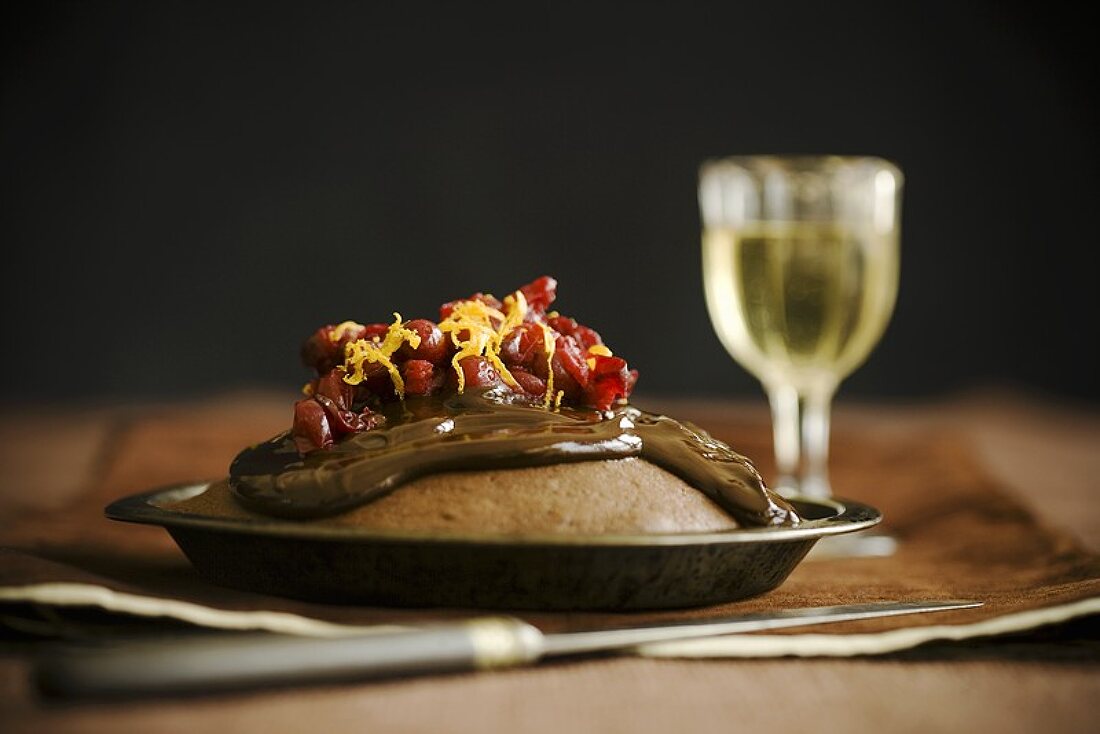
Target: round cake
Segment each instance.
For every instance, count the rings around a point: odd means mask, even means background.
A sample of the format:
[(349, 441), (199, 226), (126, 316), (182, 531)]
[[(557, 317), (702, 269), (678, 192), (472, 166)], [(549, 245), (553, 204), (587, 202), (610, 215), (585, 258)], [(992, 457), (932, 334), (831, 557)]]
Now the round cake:
[[(587, 535), (723, 531), (737, 527), (735, 520), (713, 501), (671, 473), (637, 457), (621, 459), (510, 469), (467, 471), (427, 475), (403, 485), (382, 498), (330, 517), (305, 521), (367, 530), (524, 535), (563, 534)], [(223, 480), (196, 497), (168, 506), (176, 510), (200, 515), (252, 520), (267, 519), (265, 515), (245, 509), (234, 499), (228, 483)]]
[(792, 506), (766, 488), (752, 462), (695, 426), (634, 408), (627, 402), (638, 376), (591, 328), (548, 308), (556, 296), (556, 281), (545, 276), (499, 300), (481, 293), (442, 305), (438, 322), (421, 319), (364, 325), (349, 321), (321, 327), (303, 344), (302, 359), (315, 373), (295, 407), (291, 430), (241, 452), (231, 464), (228, 479), (171, 508), (192, 514), (243, 519), (272, 518), (379, 530), (474, 535), (592, 535), (721, 531), (744, 526), (788, 525), (800, 521)]

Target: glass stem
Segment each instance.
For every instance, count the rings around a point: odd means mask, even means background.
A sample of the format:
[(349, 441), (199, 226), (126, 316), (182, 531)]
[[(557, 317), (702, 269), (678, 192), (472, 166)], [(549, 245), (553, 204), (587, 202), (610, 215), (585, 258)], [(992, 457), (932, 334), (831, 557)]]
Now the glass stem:
[(828, 388), (802, 393), (790, 385), (766, 386), (771, 408), (777, 473), (775, 488), (782, 495), (798, 494), (814, 498), (827, 498), (832, 495), (828, 474), (828, 456), (831, 401), (835, 388)]
[(830, 433), (830, 409), (834, 388), (818, 390), (804, 397), (802, 401), (801, 431), (803, 450), (802, 478), (800, 488), (803, 495), (813, 498), (829, 498), (832, 494), (828, 471), (828, 460)]
[(772, 413), (773, 439), (777, 473), (773, 488), (782, 495), (787, 496), (799, 493), (799, 473), (801, 452), (800, 429), (800, 399), (796, 390), (790, 385), (765, 385)]

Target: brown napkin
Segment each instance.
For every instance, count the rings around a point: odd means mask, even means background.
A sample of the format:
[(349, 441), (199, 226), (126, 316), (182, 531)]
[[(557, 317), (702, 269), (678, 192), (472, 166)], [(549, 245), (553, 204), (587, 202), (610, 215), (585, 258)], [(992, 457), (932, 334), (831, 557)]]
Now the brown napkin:
[[(1012, 631), (1100, 611), (1100, 558), (1083, 551), (1067, 536), (1042, 525), (979, 468), (969, 448), (950, 435), (924, 433), (902, 436), (892, 432), (888, 440), (869, 435), (837, 435), (834, 440), (833, 481), (846, 495), (882, 509), (887, 530), (897, 536), (901, 549), (890, 558), (805, 561), (777, 591), (748, 601), (698, 609), (653, 613), (521, 613), (523, 617), (546, 630), (716, 616), (763, 610), (884, 600), (970, 598), (985, 602), (982, 609), (883, 619), (791, 630), (812, 654), (847, 654), (898, 649), (930, 639)], [(286, 406), (269, 400), (235, 399), (193, 406), (106, 413), (96, 429), (79, 434), (99, 443), (92, 460), (78, 467), (86, 479), (63, 496), (48, 486), (30, 489), (37, 497), (8, 488), (0, 497), (0, 602), (35, 602), (59, 607), (87, 605), (134, 615), (173, 617), (213, 627), (265, 628), (324, 635), (336, 625), (404, 624), (484, 614), (468, 610), (407, 610), (314, 604), (213, 587), (198, 577), (162, 529), (104, 520), (102, 507), (121, 496), (166, 484), (222, 476), (237, 450), (283, 429)], [(769, 469), (769, 431), (757, 418), (743, 419), (706, 420), (704, 427)], [(749, 642), (748, 646), (665, 646), (648, 650), (654, 654), (696, 655), (793, 654), (797, 648)], [(59, 464), (90, 454), (76, 445), (72, 453), (43, 454)], [(897, 634), (897, 630), (929, 629), (927, 634)], [(828, 636), (834, 644), (823, 644), (815, 632)], [(782, 632), (759, 637), (781, 640)]]

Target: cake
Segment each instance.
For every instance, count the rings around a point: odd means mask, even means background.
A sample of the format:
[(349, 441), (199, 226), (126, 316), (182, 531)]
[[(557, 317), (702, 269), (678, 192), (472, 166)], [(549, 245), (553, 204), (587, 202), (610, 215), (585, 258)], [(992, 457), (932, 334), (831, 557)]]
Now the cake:
[[(718, 505), (674, 475), (642, 459), (628, 458), (574, 464), (433, 474), (414, 480), (381, 498), (333, 516), (304, 521), (369, 530), (462, 533), (521, 535), (569, 534), (584, 535), (723, 531), (737, 527), (735, 520)], [(260, 521), (267, 516), (248, 510), (234, 499), (228, 481), (221, 481), (194, 498), (172, 505), (172, 509), (202, 515)]]
[(768, 489), (749, 460), (695, 426), (640, 410), (627, 402), (639, 374), (607, 346), (597, 332), (549, 308), (556, 298), (556, 280), (545, 276), (500, 299), (481, 293), (443, 304), (438, 321), (421, 319), (364, 325), (350, 321), (321, 327), (303, 344), (302, 359), (315, 373), (295, 407), (291, 430), (241, 452), (230, 466), (229, 477), (195, 498), (171, 506), (179, 512), (247, 520), (269, 518), (385, 531), (522, 536), (708, 532), (748, 526), (791, 525), (800, 521), (792, 506)]

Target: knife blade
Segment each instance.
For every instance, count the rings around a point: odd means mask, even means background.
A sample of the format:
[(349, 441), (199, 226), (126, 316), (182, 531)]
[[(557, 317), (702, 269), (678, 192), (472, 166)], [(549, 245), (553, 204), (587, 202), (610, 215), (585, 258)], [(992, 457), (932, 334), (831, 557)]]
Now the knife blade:
[(961, 600), (904, 602), (887, 601), (850, 605), (793, 609), (721, 618), (618, 628), (544, 634), (530, 624), (514, 617), (485, 617), (459, 623), (431, 625), (407, 630), (327, 638), (297, 637), (257, 633), (213, 635), (197, 639), (180, 638), (154, 641), (133, 641), (106, 648), (85, 650), (63, 649), (45, 655), (36, 662), (35, 677), (39, 690), (50, 696), (70, 698), (121, 698), (137, 696), (194, 693), (501, 668), (534, 663), (541, 659), (625, 649), (651, 643), (872, 618), (977, 607), (981, 602)]

